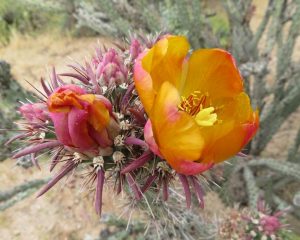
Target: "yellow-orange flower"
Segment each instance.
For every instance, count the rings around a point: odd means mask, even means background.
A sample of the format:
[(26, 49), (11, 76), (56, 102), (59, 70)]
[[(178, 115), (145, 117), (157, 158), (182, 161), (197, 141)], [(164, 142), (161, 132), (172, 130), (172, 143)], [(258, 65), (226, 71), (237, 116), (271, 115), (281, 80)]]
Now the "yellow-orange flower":
[(258, 112), (252, 109), (248, 95), (244, 92), (242, 79), (232, 56), (226, 51), (219, 49), (198, 49), (188, 56), (189, 44), (186, 38), (181, 36), (167, 36), (160, 40), (150, 49), (141, 54), (135, 63), (134, 76), (135, 85), (146, 112), (150, 118), (145, 130), (145, 138), (152, 150), (166, 160), (176, 171), (187, 175), (196, 174), (203, 171), (203, 164), (208, 166), (223, 161), (236, 154), (248, 143), (258, 129)]

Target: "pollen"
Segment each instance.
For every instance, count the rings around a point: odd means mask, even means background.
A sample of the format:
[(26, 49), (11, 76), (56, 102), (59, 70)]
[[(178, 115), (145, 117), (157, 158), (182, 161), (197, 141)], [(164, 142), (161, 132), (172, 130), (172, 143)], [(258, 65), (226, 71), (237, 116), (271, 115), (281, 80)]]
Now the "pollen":
[(211, 126), (218, 122), (216, 110), (216, 108), (212, 107), (209, 102), (208, 100), (209, 96), (208, 93), (204, 94), (199, 91), (194, 91), (193, 93), (186, 98), (186, 97), (182, 96), (181, 99), (182, 100), (178, 107), (179, 109), (180, 110), (185, 112), (194, 117), (196, 122), (200, 126), (206, 127)]

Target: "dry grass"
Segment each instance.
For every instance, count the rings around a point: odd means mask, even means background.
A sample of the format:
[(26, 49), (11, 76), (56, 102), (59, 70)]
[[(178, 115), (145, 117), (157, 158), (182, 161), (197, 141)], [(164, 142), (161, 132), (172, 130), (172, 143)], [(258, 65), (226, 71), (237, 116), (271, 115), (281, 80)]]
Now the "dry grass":
[(3, 59), (10, 63), (12, 67), (12, 72), (14, 76), (25, 88), (29, 89), (31, 88), (26, 81), (27, 81), (33, 84), (37, 84), (41, 76), (46, 76), (51, 68), (55, 66), (58, 72), (61, 72), (67, 70), (66, 65), (72, 62), (71, 59), (81, 62), (86, 58), (89, 59), (94, 49), (98, 42), (109, 46), (112, 42), (108, 39), (102, 38), (75, 38), (50, 34), (41, 35), (36, 37), (31, 37), (17, 33), (13, 33), (11, 41), (8, 46), (0, 48), (0, 53), (1, 59)]

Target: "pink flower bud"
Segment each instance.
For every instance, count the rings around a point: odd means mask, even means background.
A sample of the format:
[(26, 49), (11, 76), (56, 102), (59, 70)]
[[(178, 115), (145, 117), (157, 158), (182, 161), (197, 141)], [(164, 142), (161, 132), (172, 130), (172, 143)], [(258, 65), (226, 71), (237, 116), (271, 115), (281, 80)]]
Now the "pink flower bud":
[(119, 85), (127, 81), (128, 74), (128, 70), (124, 63), (123, 59), (121, 57), (118, 52), (114, 49), (110, 49), (105, 53), (101, 55), (103, 56), (98, 57), (93, 60), (93, 64), (95, 64), (97, 74), (101, 80), (104, 85), (108, 86)]
[(28, 103), (29, 104), (23, 104), (19, 109), (20, 112), (24, 118), (30, 122), (43, 122), (49, 119), (49, 113), (46, 104), (42, 103), (36, 103), (32, 104)]
[(133, 39), (132, 38), (131, 43), (129, 51), (130, 54), (132, 59), (136, 59), (141, 52), (143, 51), (140, 43), (137, 39)]
[(93, 151), (97, 150), (98, 155), (101, 150), (109, 147), (113, 144), (113, 140), (119, 131), (119, 125), (115, 117), (112, 112), (112, 107), (109, 100), (102, 96), (91, 94), (86, 94), (84, 90), (74, 85), (65, 85), (65, 86), (57, 88), (49, 98), (47, 103), (50, 112), (50, 116), (54, 124), (56, 136), (61, 143), (69, 147), (77, 148), (81, 151)]

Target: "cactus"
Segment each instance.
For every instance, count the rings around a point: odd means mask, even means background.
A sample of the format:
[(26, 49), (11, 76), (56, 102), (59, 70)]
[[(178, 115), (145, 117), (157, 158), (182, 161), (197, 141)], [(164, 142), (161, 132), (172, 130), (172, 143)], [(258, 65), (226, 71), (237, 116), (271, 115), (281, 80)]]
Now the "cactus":
[[(25, 99), (27, 95), (25, 90), (20, 86), (18, 82), (13, 79), (10, 70), (10, 65), (4, 61), (0, 61), (0, 121), (0, 127), (1, 131), (0, 140), (0, 144), (3, 146), (12, 136), (11, 132), (7, 130), (13, 128), (13, 123), (17, 118), (17, 114), (16, 110), (18, 105), (18, 100)], [(14, 146), (7, 147), (1, 148), (0, 153), (0, 161), (4, 160), (10, 155), (12, 150)]]

